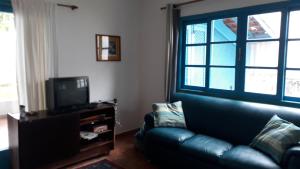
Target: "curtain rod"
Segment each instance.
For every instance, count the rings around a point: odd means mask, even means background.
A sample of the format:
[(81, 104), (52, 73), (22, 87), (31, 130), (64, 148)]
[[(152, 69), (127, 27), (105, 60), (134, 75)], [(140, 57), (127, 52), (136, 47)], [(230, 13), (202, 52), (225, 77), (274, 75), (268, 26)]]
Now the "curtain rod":
[[(62, 4), (58, 3), (57, 6), (65, 7), (69, 8), (73, 10), (80, 8), (79, 7), (74, 5), (70, 5)], [(7, 2), (0, 2), (1, 5), (11, 6), (11, 3)]]
[[(174, 6), (175, 8), (186, 5), (198, 2), (205, 1), (203, 0), (194, 0), (190, 1), (181, 3), (174, 4)], [(165, 7), (161, 7), (161, 10), (165, 10), (167, 8)]]
[(72, 5), (61, 4), (57, 4), (58, 6), (70, 8), (72, 10), (78, 9), (78, 6)]

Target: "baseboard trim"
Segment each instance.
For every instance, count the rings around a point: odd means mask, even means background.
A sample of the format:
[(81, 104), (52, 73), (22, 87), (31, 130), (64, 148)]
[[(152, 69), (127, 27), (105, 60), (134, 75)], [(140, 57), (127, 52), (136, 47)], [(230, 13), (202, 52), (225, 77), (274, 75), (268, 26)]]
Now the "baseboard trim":
[(1, 114), (0, 117), (0, 119), (5, 118), (7, 118), (7, 114)]
[(116, 137), (120, 137), (132, 134), (134, 134), (140, 129), (138, 128), (131, 130), (120, 133), (116, 135)]

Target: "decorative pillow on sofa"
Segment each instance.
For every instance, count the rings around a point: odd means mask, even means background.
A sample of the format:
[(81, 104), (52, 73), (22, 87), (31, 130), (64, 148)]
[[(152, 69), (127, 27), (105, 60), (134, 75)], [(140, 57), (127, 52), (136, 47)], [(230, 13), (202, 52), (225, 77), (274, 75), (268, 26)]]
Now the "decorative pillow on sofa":
[(253, 139), (250, 145), (251, 146), (269, 155), (278, 163), (280, 163), (283, 155), (288, 148), (293, 145), (297, 144), (300, 140), (300, 128), (296, 126), (292, 123), (287, 121), (280, 118), (276, 115), (274, 115), (271, 119), (265, 126), (261, 132)]
[(184, 115), (182, 107), (182, 102), (180, 101), (172, 103), (156, 103), (152, 105), (154, 117), (154, 127), (175, 127), (186, 128), (185, 118)]

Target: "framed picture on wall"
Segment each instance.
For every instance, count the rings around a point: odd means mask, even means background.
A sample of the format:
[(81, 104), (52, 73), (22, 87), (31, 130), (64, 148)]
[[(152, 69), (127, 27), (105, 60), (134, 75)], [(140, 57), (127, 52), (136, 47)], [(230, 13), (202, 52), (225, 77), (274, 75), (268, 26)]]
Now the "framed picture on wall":
[(96, 57), (97, 61), (121, 61), (121, 43), (120, 36), (106, 35), (96, 34)]

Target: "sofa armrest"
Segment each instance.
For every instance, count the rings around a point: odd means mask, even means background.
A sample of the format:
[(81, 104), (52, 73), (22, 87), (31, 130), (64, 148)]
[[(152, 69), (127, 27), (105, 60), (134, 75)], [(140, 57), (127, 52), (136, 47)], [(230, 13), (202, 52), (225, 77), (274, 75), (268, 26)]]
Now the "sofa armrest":
[(144, 137), (146, 132), (153, 128), (154, 128), (154, 117), (153, 113), (149, 113), (145, 115), (144, 119), (144, 123), (143, 125), (136, 134), (135, 137), (140, 140), (143, 140)]
[(154, 118), (153, 113), (149, 113), (145, 115), (144, 119), (144, 123), (143, 125), (138, 131), (135, 135), (135, 136), (137, 143), (141, 144), (143, 142), (145, 134), (146, 134), (146, 132), (153, 128), (154, 128)]
[(144, 118), (144, 123), (145, 121), (144, 126), (144, 131), (146, 132), (151, 129), (154, 128), (154, 115), (151, 111), (151, 113), (146, 114)]
[(286, 151), (282, 161), (283, 163), (283, 167), (287, 169), (299, 169), (300, 167), (300, 146), (299, 144), (290, 148)]

